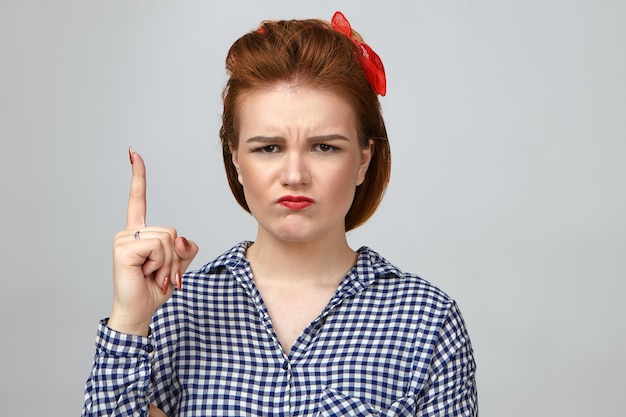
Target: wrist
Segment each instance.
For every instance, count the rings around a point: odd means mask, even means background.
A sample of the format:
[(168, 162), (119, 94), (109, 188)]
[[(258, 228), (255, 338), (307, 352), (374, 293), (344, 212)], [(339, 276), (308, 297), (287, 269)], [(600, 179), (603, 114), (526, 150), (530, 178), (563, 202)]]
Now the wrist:
[(150, 321), (133, 322), (129, 320), (125, 320), (112, 313), (110, 317), (106, 320), (104, 324), (111, 329), (121, 333), (143, 337), (147, 337), (151, 335)]

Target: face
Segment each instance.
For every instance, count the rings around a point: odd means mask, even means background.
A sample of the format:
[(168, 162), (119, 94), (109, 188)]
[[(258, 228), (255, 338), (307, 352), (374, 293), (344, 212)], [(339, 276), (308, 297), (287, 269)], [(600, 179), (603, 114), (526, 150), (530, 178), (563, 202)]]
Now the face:
[(237, 112), (239, 133), (238, 148), (232, 150), (233, 160), (250, 211), (259, 223), (259, 237), (267, 237), (292, 242), (307, 242), (345, 236), (344, 219), (352, 203), (357, 186), (363, 182), (372, 154), (372, 144), (365, 149), (359, 144), (354, 113), (350, 105), (340, 97), (329, 92), (280, 84), (271, 88), (253, 91), (242, 98)]

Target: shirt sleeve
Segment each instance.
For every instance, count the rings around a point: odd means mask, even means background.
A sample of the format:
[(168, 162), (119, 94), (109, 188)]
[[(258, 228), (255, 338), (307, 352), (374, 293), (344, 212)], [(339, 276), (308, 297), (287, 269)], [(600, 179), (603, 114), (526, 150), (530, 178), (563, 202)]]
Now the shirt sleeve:
[(424, 397), (419, 408), (418, 417), (471, 417), (478, 416), (477, 390), (475, 377), (476, 367), (473, 351), (464, 321), (456, 303), (452, 303), (449, 313), (441, 329), (433, 354), (430, 376)]
[(148, 416), (151, 372), (151, 364), (154, 353), (154, 345), (152, 337), (144, 337), (124, 334), (111, 329), (102, 320), (98, 327), (96, 342), (96, 352), (91, 373), (86, 383), (84, 404), (81, 417), (105, 416)]

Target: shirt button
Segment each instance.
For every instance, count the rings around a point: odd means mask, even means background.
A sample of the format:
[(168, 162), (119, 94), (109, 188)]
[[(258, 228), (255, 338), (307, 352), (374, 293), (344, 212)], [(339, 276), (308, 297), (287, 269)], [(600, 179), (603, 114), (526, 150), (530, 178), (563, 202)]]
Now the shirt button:
[(282, 369), (286, 371), (289, 369), (289, 362), (287, 361), (285, 361), (282, 366)]
[(154, 350), (153, 345), (149, 344), (148, 344), (143, 347), (143, 348), (146, 352), (150, 353)]

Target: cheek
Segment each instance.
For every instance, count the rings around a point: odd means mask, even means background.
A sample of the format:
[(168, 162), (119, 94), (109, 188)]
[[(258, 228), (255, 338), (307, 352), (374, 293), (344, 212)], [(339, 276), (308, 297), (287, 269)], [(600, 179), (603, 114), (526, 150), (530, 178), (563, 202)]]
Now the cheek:
[(245, 157), (248, 155), (242, 155), (244, 156), (238, 154), (237, 160), (233, 160), (233, 163), (236, 169), (238, 182), (245, 188), (251, 186), (251, 182), (253, 182), (254, 177), (253, 173), (254, 169), (251, 165), (249, 160)]
[(361, 174), (361, 170), (358, 170), (354, 165), (350, 165), (332, 172), (334, 173), (329, 177), (327, 186), (335, 190), (335, 194), (339, 197), (343, 195), (349, 196), (351, 197), (356, 188), (362, 181), (363, 176)]
[(238, 179), (239, 183), (243, 186), (244, 192), (247, 196), (252, 196), (257, 195), (265, 189), (268, 188), (263, 186), (264, 180), (264, 176), (262, 175), (262, 171), (260, 171), (251, 167), (246, 164), (241, 164), (238, 170)]

